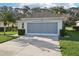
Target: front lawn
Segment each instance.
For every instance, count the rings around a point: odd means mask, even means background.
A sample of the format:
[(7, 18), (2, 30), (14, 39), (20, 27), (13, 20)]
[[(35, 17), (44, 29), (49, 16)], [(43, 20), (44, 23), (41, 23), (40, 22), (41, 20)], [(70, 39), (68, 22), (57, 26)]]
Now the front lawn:
[(61, 52), (63, 56), (79, 56), (79, 32), (77, 31), (72, 30), (74, 29), (70, 30), (67, 30), (68, 28), (66, 30), (66, 32), (69, 37), (66, 37), (60, 38), (60, 47), (61, 45), (60, 49), (61, 47)]
[(1, 35), (0, 38), (0, 43), (1, 43), (14, 39), (18, 37), (9, 36), (5, 36)]
[[(6, 35), (10, 35), (17, 34), (17, 32), (15, 31), (7, 31), (9, 32), (5, 32)], [(4, 32), (0, 32), (1, 35), (4, 34)]]

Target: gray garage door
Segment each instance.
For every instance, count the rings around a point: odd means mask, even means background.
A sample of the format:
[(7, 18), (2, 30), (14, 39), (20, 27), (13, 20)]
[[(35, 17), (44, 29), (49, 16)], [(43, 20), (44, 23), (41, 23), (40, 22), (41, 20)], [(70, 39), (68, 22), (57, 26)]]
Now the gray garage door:
[(57, 31), (58, 27), (57, 22), (52, 22), (54, 23), (28, 23), (27, 26), (27, 32), (30, 33), (34, 33), (47, 34), (57, 34)]

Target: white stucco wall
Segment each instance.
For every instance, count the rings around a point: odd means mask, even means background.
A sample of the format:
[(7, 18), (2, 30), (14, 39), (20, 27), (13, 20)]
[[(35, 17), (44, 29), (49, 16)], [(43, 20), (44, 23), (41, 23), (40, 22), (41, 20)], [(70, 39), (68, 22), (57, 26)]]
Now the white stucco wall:
[(26, 30), (26, 34), (27, 32), (27, 23), (33, 23), (34, 21), (34, 23), (47, 22), (57, 22), (58, 24), (58, 36), (59, 34), (60, 29), (62, 29), (62, 20), (65, 18), (61, 17), (53, 17), (51, 18), (23, 18), (19, 21), (17, 22), (18, 26), (18, 29), (22, 29), (22, 23), (24, 23), (24, 27)]
[(79, 26), (79, 21), (76, 21), (76, 26)]
[(4, 27), (4, 26), (3, 22), (0, 22), (0, 27)]
[(79, 26), (79, 23), (76, 23), (76, 26)]

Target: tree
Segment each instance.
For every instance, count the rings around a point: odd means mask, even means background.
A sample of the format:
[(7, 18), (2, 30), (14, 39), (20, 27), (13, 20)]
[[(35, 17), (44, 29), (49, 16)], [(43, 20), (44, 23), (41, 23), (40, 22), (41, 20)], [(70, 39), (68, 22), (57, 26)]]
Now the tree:
[(35, 12), (41, 12), (41, 8), (40, 7), (37, 7), (30, 9)]
[(2, 21), (4, 25), (4, 34), (5, 36), (6, 29), (6, 25), (10, 23), (8, 22), (12, 22), (12, 23), (16, 22), (16, 18), (14, 16), (12, 12), (8, 11), (9, 10), (4, 7), (2, 11), (0, 13), (0, 21)]
[(7, 24), (8, 24), (8, 28), (9, 30), (9, 25), (11, 22), (13, 27), (13, 23), (17, 22), (16, 21), (16, 18), (14, 14), (13, 13), (9, 11), (6, 16)]
[(28, 15), (27, 14), (27, 12), (31, 9), (27, 6), (23, 6), (23, 8), (22, 8), (24, 16)]
[(75, 21), (78, 21), (79, 19), (79, 8), (75, 7), (73, 7), (68, 9), (67, 10), (69, 15), (66, 22), (64, 23), (68, 26), (74, 26), (75, 25)]
[(60, 14), (67, 13), (67, 10), (63, 8), (65, 7), (53, 7), (49, 9), (52, 10), (50, 11), (56, 14)]

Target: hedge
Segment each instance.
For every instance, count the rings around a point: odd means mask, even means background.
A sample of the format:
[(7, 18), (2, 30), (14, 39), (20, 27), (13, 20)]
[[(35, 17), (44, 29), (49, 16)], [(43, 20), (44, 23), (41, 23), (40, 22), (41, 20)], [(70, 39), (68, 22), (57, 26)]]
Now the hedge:
[(25, 29), (18, 29), (18, 35), (25, 35)]
[(79, 26), (73, 26), (73, 30), (74, 29), (77, 31), (79, 31)]

